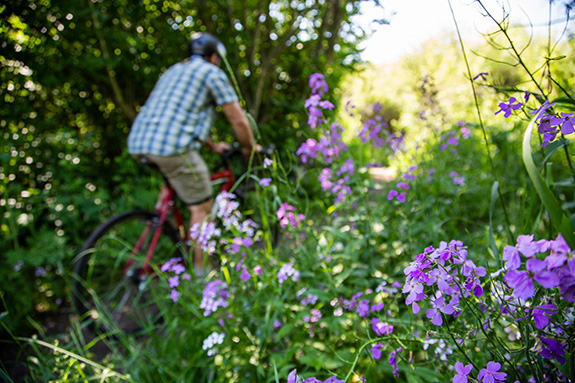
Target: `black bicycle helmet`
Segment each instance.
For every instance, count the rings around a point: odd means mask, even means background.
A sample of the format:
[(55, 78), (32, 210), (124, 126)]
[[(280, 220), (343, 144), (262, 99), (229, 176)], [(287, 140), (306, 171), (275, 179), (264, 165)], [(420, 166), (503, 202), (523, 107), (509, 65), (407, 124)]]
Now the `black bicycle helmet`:
[(208, 57), (214, 53), (216, 53), (222, 58), (226, 55), (226, 51), (225, 47), (222, 42), (209, 33), (204, 33), (199, 32), (192, 34), (189, 45), (190, 52), (190, 56), (199, 55), (197, 56)]

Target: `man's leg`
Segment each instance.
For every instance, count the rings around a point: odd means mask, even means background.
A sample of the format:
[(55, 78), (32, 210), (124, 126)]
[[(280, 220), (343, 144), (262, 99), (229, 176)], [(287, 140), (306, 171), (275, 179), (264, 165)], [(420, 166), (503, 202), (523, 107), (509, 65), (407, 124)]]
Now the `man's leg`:
[[(213, 204), (213, 198), (199, 204), (187, 206), (191, 213), (190, 224), (190, 229), (196, 224), (200, 225), (204, 222), (211, 212)], [(201, 246), (195, 245), (193, 251), (193, 261), (194, 267), (196, 271), (196, 275), (203, 274), (204, 268), (204, 264), (208, 265), (204, 261), (204, 251), (199, 247)]]

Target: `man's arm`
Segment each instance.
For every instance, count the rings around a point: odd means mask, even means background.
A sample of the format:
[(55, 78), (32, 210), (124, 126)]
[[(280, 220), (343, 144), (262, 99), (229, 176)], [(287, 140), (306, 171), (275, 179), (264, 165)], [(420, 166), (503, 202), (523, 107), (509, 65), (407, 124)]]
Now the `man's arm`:
[(255, 143), (249, 122), (243, 110), (238, 102), (232, 102), (222, 105), (222, 109), (225, 115), (232, 126), (235, 136), (239, 142), (244, 148), (243, 153), (247, 156), (255, 149)]

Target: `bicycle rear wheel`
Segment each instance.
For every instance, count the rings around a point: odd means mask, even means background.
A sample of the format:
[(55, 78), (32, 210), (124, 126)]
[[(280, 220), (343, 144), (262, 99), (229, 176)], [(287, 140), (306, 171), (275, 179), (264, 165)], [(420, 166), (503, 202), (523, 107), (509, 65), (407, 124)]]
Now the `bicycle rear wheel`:
[(166, 300), (166, 289), (160, 288), (158, 274), (160, 266), (172, 258), (181, 257), (184, 262), (186, 250), (177, 231), (166, 221), (162, 226), (158, 241), (148, 268), (146, 268), (146, 256), (156, 230), (159, 226), (160, 218), (158, 214), (147, 211), (130, 211), (115, 217), (104, 223), (91, 235), (82, 248), (74, 267), (75, 277), (73, 284), (73, 304), (83, 320), (87, 321), (91, 329), (98, 332), (131, 333), (142, 331), (157, 323), (162, 313), (161, 302)]

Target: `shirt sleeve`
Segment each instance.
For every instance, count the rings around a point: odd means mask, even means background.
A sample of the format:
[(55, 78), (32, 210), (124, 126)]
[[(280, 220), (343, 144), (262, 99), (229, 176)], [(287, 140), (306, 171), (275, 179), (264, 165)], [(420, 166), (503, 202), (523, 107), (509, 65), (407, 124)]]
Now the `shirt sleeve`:
[(239, 101), (239, 99), (234, 89), (224, 71), (219, 68), (212, 72), (208, 82), (211, 94), (217, 106), (221, 106), (228, 103)]

